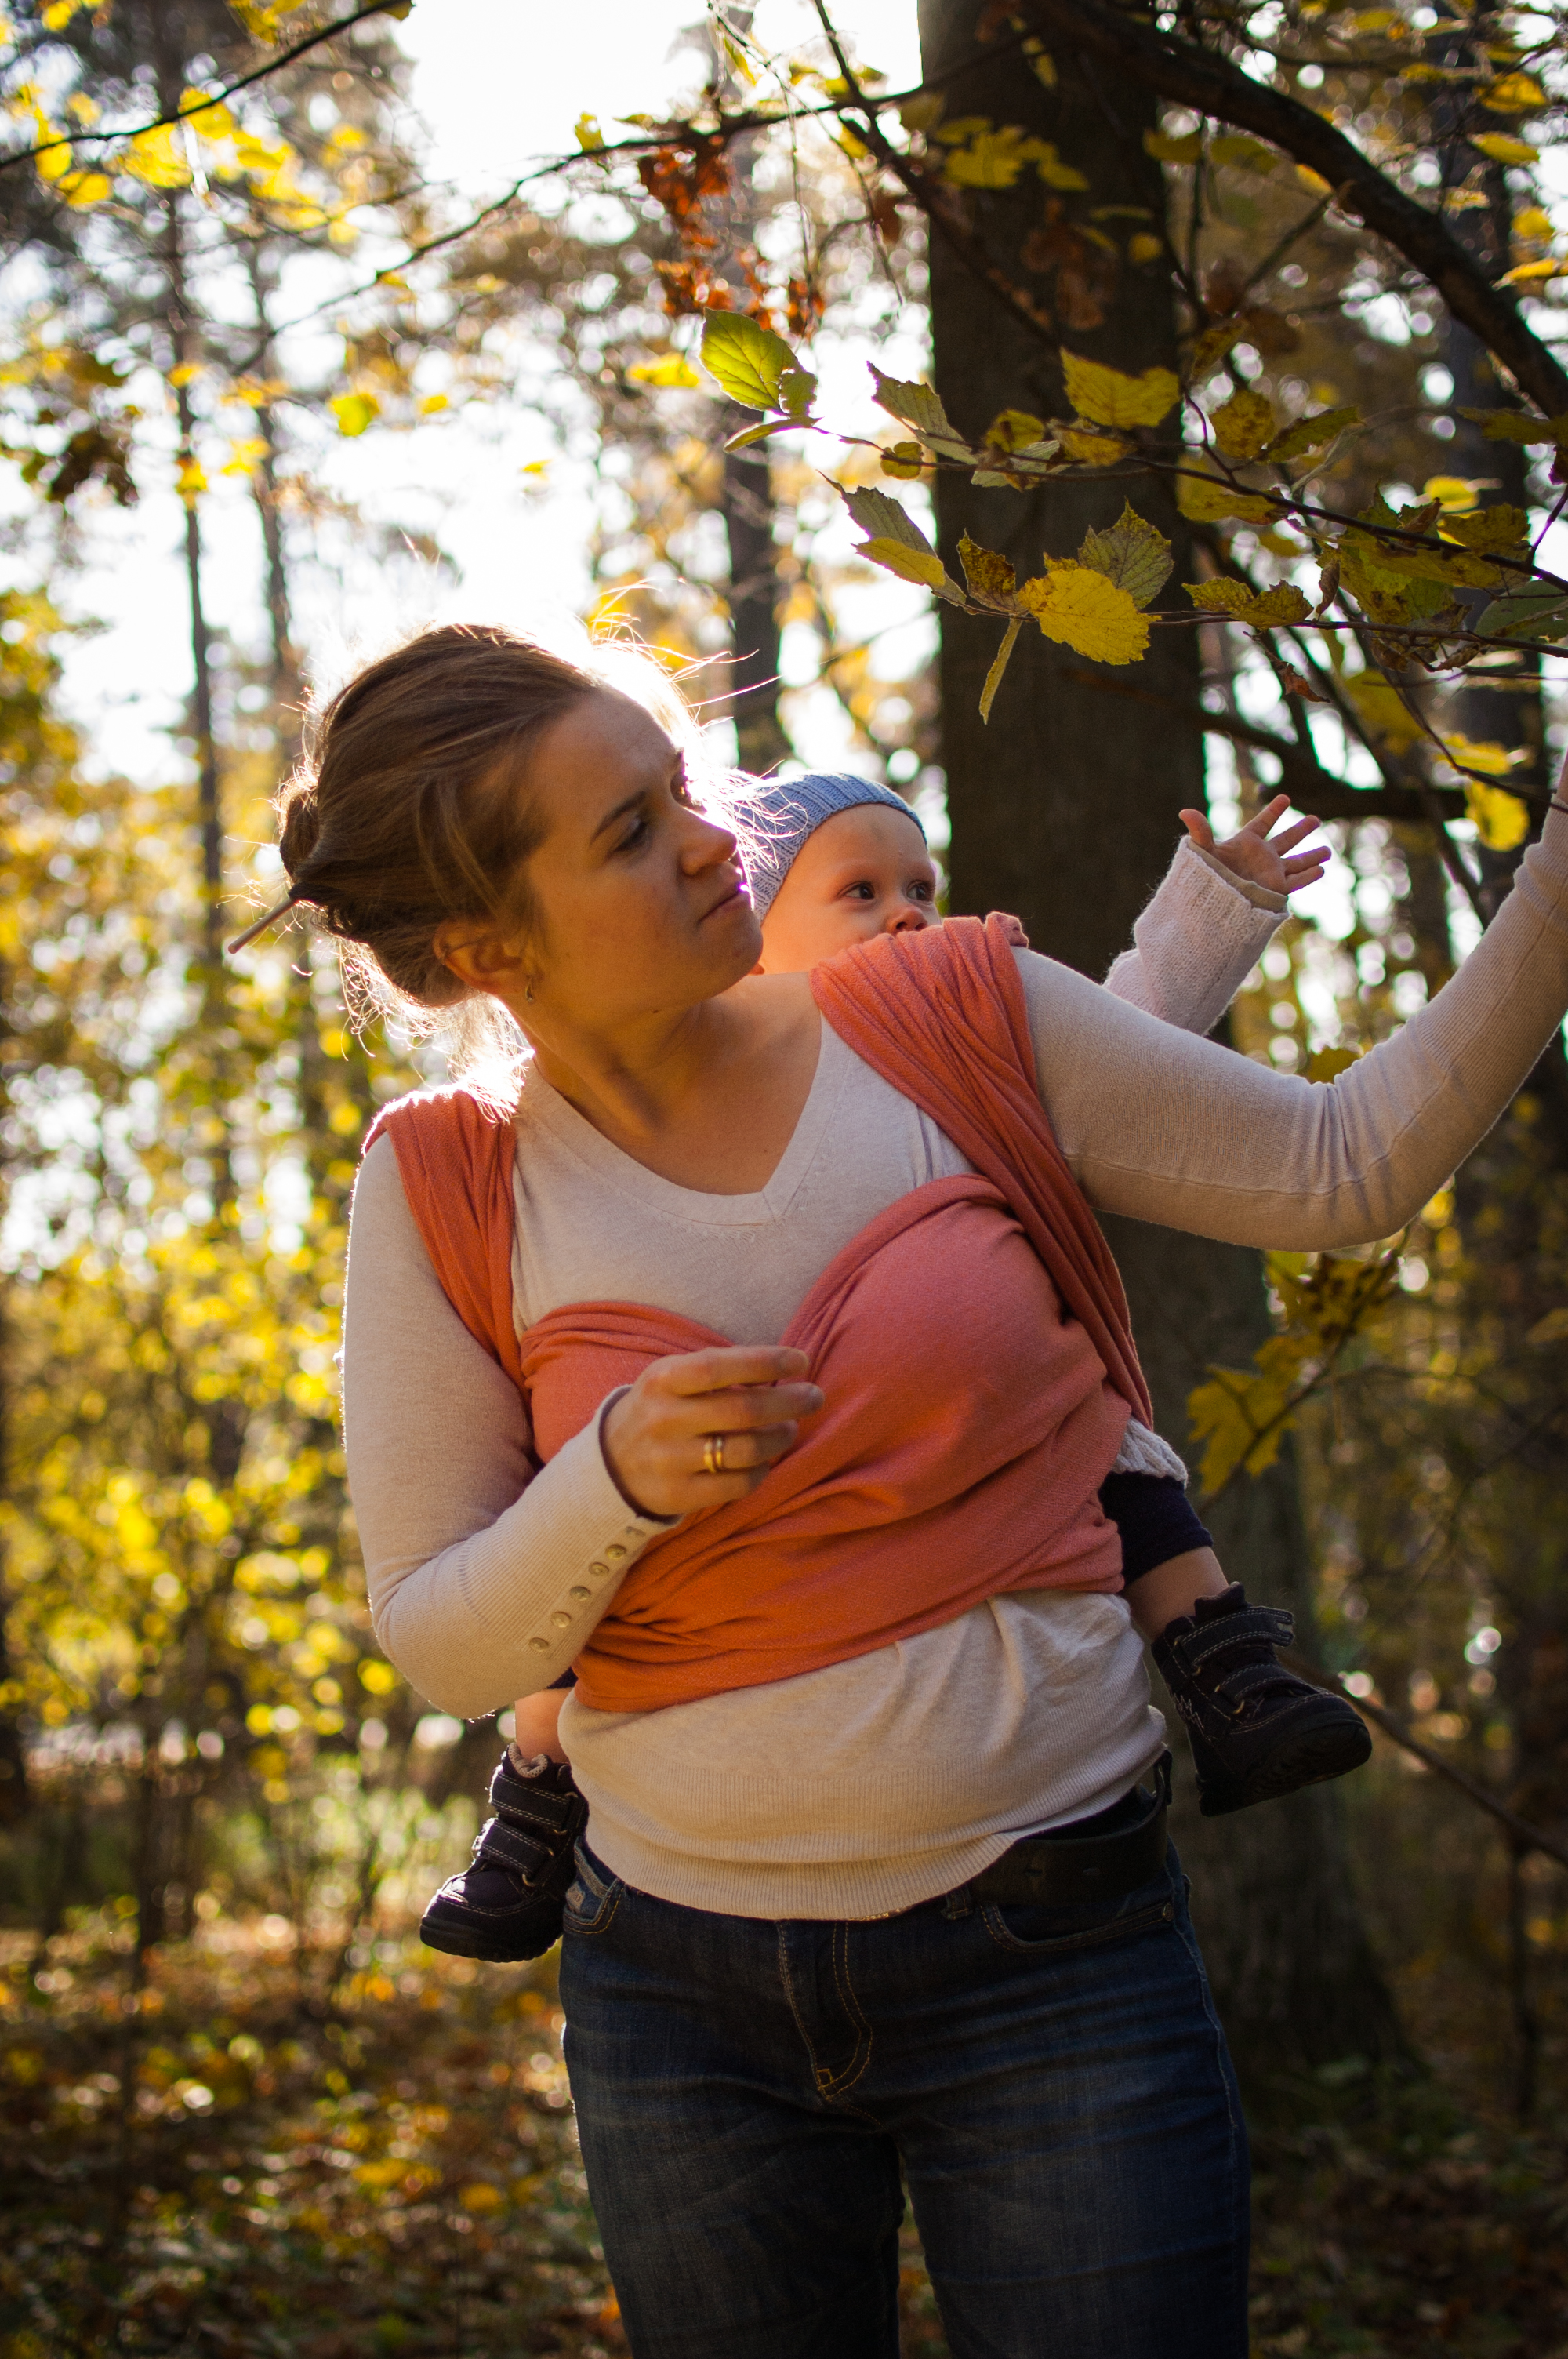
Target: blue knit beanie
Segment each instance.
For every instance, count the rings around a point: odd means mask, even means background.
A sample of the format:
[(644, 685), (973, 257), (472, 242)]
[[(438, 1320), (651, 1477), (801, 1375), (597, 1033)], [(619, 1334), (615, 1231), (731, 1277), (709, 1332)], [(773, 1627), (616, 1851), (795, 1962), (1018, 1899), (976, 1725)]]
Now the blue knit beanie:
[(895, 791), (855, 776), (814, 773), (790, 780), (756, 781), (730, 812), (739, 836), (741, 857), (753, 908), (758, 919), (764, 918), (806, 841), (825, 821), (845, 810), (874, 804), (885, 805), (907, 817), (925, 834), (914, 808)]

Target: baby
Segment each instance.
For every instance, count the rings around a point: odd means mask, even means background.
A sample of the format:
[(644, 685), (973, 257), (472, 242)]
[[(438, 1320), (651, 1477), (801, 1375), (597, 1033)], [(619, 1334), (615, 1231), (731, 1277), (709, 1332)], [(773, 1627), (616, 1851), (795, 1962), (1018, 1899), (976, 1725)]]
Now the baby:
[[(1149, 1642), (1191, 1738), (1203, 1813), (1217, 1816), (1346, 1772), (1368, 1757), (1365, 1723), (1349, 1704), (1304, 1682), (1280, 1666), (1276, 1650), (1292, 1636), (1289, 1614), (1249, 1604), (1239, 1584), (1230, 1584), (1175, 1473), (1139, 1471), (1140, 1466), (1181, 1463), (1153, 1437), (1136, 1427), (1100, 1493), (1101, 1508), (1120, 1532), (1126, 1601), (1135, 1626)], [(938, 880), (922, 827), (909, 805), (891, 790), (853, 777), (816, 776), (760, 786), (741, 817), (745, 874), (763, 934), (759, 973), (799, 973), (871, 936), (936, 925)], [(499, 1962), (540, 1955), (558, 1935), (574, 1843), (585, 1816), (557, 1730), (570, 1672), (558, 1687), (517, 1701), (514, 1736), (491, 1783), (495, 1816), (481, 1832), (470, 1868), (440, 1887), (420, 1929), (428, 1946)], [(1180, 813), (1197, 856), (1282, 910), (1286, 893), (1320, 876), (1328, 854), (1321, 844), (1297, 849), (1317, 823), (1308, 819), (1271, 835), (1288, 803), (1279, 796), (1229, 842), (1217, 844), (1203, 813)], [(1119, 962), (1108, 984), (1127, 998), (1141, 997), (1130, 961)]]

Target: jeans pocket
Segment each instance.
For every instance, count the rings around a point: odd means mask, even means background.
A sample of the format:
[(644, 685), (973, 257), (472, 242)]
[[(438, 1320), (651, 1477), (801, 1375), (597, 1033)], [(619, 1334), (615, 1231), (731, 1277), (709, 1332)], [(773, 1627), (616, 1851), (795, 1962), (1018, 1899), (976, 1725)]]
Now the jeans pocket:
[(1010, 1951), (1053, 1957), (1126, 1940), (1174, 1923), (1175, 1907), (1168, 1881), (1162, 1875), (1157, 1883), (1113, 1900), (1065, 1907), (988, 1903), (979, 1912), (993, 1942)]
[(596, 1936), (607, 1931), (628, 1888), (599, 1862), (581, 1841), (574, 1848), (575, 1876), (565, 1896), (563, 1909), (565, 1931), (575, 1936)]

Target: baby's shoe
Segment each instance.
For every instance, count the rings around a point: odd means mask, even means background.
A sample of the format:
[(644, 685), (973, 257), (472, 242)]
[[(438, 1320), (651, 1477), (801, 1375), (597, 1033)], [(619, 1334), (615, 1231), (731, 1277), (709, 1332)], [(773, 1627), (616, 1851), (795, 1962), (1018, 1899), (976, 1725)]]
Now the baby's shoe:
[(1232, 1583), (1220, 1597), (1197, 1601), (1193, 1614), (1175, 1617), (1152, 1644), (1152, 1652), (1189, 1734), (1198, 1781), (1200, 1810), (1206, 1817), (1226, 1814), (1343, 1775), (1365, 1763), (1372, 1748), (1364, 1720), (1346, 1701), (1309, 1683), (1280, 1665), (1276, 1652), (1294, 1638), (1293, 1617), (1282, 1608), (1249, 1605), (1240, 1584)]
[(427, 1908), (419, 1931), (428, 1947), (463, 1957), (494, 1962), (524, 1962), (540, 1956), (562, 1935), (563, 1896), (572, 1880), (574, 1846), (587, 1816), (587, 1805), (574, 1784), (569, 1767), (540, 1755), (520, 1770), (507, 1750), (492, 1776), (488, 1798), (495, 1812), (476, 1837), (470, 1866), (443, 1885)]

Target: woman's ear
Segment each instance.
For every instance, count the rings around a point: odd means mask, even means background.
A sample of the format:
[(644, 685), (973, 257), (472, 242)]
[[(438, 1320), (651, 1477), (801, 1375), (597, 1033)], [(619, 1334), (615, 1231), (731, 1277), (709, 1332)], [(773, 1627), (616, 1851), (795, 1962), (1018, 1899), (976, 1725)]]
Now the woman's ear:
[(503, 938), (492, 926), (473, 920), (453, 922), (438, 929), (433, 948), (441, 963), (470, 989), (504, 997), (510, 985), (521, 995), (527, 982), (526, 960), (521, 946)]

